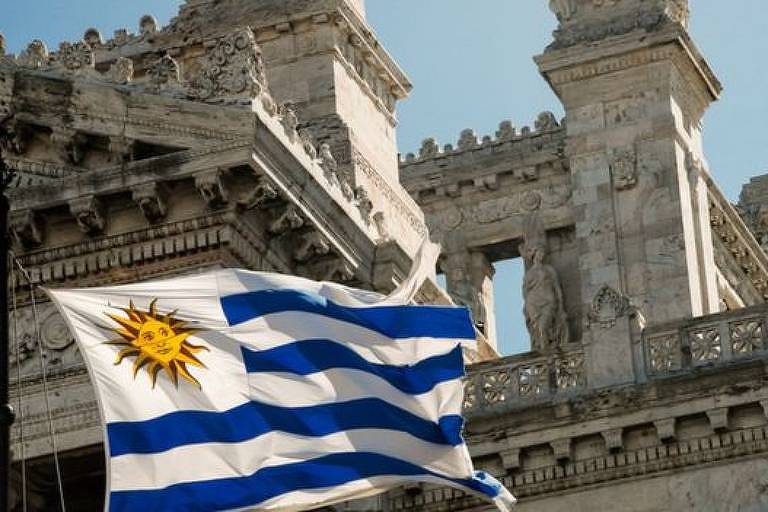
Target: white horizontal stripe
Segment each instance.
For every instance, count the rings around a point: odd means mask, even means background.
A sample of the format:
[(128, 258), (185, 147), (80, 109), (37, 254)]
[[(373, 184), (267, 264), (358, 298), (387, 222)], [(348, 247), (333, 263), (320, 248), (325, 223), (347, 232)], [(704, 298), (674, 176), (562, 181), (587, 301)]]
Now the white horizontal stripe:
[(334, 282), (319, 282), (300, 277), (273, 273), (249, 271), (238, 269), (224, 269), (216, 272), (216, 278), (220, 295), (224, 296), (271, 289), (282, 289), (299, 290), (325, 297), (337, 304), (356, 307), (374, 306), (386, 297), (375, 292), (346, 287)]
[(412, 395), (401, 391), (383, 379), (366, 372), (350, 369), (331, 369), (323, 372), (305, 376), (283, 373), (255, 373), (250, 375), (251, 394), (255, 401), (286, 407), (295, 407), (316, 405), (333, 402), (342, 402), (362, 398), (374, 397), (379, 398), (422, 418), (436, 422), (442, 415), (461, 415), (463, 395), (463, 386), (461, 380), (456, 379), (439, 383), (431, 391), (418, 395)]
[(250, 320), (227, 330), (230, 337), (255, 350), (266, 350), (300, 340), (317, 339), (329, 339), (348, 347), (370, 362), (394, 365), (411, 365), (429, 357), (446, 354), (455, 348), (459, 343), (456, 339), (430, 338), (412, 338), (395, 340), (369, 329), (321, 315), (303, 312), (282, 312), (267, 315)]
[[(407, 483), (421, 482), (437, 486), (444, 486), (448, 485), (459, 489), (471, 495), (479, 495), (474, 491), (430, 475), (425, 475), (419, 477), (381, 476), (358, 480), (334, 487), (289, 492), (263, 502), (258, 508), (248, 507), (230, 512), (252, 512), (259, 511), (282, 512), (298, 512), (341, 503), (348, 501), (366, 498), (377, 495)], [(490, 504), (488, 510), (493, 510)]]
[(472, 471), (466, 446), (451, 447), (429, 443), (401, 432), (378, 429), (358, 429), (333, 434), (322, 438), (304, 437), (275, 431), (241, 443), (217, 443), (186, 445), (162, 453), (123, 455), (109, 459), (112, 490), (136, 490), (159, 489), (178, 483), (211, 480), (250, 475), (262, 468), (309, 460), (333, 453), (354, 452), (369, 452), (387, 455), (457, 478), (468, 478)]

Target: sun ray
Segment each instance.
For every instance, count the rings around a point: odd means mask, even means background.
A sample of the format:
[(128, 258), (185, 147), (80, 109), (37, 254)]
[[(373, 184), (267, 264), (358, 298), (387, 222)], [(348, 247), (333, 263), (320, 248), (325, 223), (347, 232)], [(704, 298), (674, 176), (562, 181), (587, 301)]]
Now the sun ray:
[(194, 355), (185, 353), (182, 351), (177, 358), (177, 360), (183, 363), (189, 364), (203, 368), (207, 368), (201, 361), (197, 359)]
[(149, 367), (148, 371), (150, 375), (152, 385), (152, 389), (154, 389), (156, 384), (157, 376), (161, 369), (163, 368), (161, 363), (157, 362), (153, 362), (151, 366)]
[(175, 387), (179, 386), (179, 376), (201, 390), (201, 384), (190, 372), (186, 365), (190, 365), (204, 369), (208, 367), (193, 354), (210, 350), (205, 346), (192, 344), (187, 339), (200, 330), (196, 328), (187, 328), (188, 321), (176, 319), (176, 310), (163, 314), (158, 311), (157, 298), (149, 303), (147, 311), (136, 308), (133, 301), (129, 301), (129, 308), (121, 308), (126, 316), (104, 313), (119, 325), (110, 329), (121, 337), (104, 342), (120, 348), (116, 355), (115, 365), (120, 365), (126, 357), (135, 357), (132, 369), (134, 380), (142, 368), (146, 368), (153, 390), (156, 385), (158, 377), (161, 373), (165, 374)]
[(182, 377), (186, 379), (200, 389), (202, 389), (200, 382), (194, 377), (190, 374), (185, 365), (182, 364), (178, 366), (178, 370)]
[(123, 349), (118, 353), (114, 362), (114, 365), (119, 365), (125, 357), (139, 354), (139, 349), (135, 347), (131, 346)]
[(133, 370), (133, 374), (134, 378), (135, 378), (140, 369), (146, 364), (150, 361), (150, 356), (144, 353), (140, 353), (136, 360), (134, 361)]

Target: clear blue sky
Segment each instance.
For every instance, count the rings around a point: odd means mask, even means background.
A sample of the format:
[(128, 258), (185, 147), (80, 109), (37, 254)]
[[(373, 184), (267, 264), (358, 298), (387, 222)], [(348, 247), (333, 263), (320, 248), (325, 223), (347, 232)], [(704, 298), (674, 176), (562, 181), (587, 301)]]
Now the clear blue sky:
[[(399, 142), (402, 153), (417, 150), (423, 137), (434, 136), (442, 143), (455, 142), (462, 128), (472, 127), (480, 134), (493, 134), (500, 120), (510, 119), (518, 126), (532, 123), (539, 110), (551, 110), (562, 116), (560, 105), (536, 70), (531, 57), (548, 45), (555, 22), (543, 0), (366, 0), (369, 19), (383, 43), (411, 77), (416, 87), (410, 99), (400, 104)], [(754, 175), (768, 172), (768, 139), (764, 125), (768, 115), (768, 70), (765, 60), (768, 50), (767, 0), (691, 0), (693, 37), (726, 87), (721, 101), (713, 105), (705, 119), (705, 151), (716, 179), (730, 199), (736, 201), (742, 184)], [(178, 0), (99, 1), (95, 0), (5, 0), (0, 30), (7, 37), (9, 50), (16, 53), (31, 39), (42, 38), (54, 49), (61, 40), (77, 40), (90, 25), (98, 28), (106, 39), (120, 26), (134, 31), (141, 15), (151, 12), (164, 25), (177, 10)], [(496, 295), (501, 345), (505, 353), (524, 351), (528, 345), (520, 311), (520, 263), (506, 261), (497, 266)]]

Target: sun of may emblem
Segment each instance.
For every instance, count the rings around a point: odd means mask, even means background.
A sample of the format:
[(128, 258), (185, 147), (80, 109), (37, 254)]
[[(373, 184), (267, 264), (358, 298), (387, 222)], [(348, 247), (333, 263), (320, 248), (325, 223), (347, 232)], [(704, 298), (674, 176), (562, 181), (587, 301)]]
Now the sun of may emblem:
[(145, 365), (154, 389), (159, 371), (163, 370), (178, 388), (179, 375), (201, 389), (199, 381), (189, 373), (187, 364), (203, 368), (207, 367), (194, 355), (199, 352), (209, 350), (205, 347), (193, 345), (186, 340), (196, 329), (185, 328), (186, 322), (174, 318), (175, 311), (163, 315), (158, 313), (155, 299), (150, 303), (148, 312), (137, 309), (131, 300), (128, 308), (121, 308), (128, 317), (107, 313), (105, 314), (121, 326), (112, 330), (121, 337), (106, 343), (124, 347), (118, 353), (114, 364), (119, 365), (127, 356), (135, 356), (133, 367), (134, 379), (140, 370)]

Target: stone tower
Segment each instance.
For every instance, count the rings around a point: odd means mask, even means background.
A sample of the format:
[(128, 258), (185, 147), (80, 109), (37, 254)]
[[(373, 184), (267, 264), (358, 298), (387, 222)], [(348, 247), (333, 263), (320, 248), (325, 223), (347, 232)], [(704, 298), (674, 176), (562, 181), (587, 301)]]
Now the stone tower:
[(278, 103), (291, 103), (296, 109), (302, 123), (322, 142), (330, 143), (335, 157), (343, 169), (362, 185), (374, 178), (369, 174), (374, 170), (383, 180), (397, 182), (397, 153), (395, 135), (397, 101), (406, 97), (412, 87), (407, 77), (377, 40), (365, 19), (364, 0), (262, 0), (247, 2), (239, 0), (189, 0), (183, 6), (167, 32), (167, 38), (176, 44), (192, 37), (209, 38), (238, 26), (249, 26), (255, 31), (268, 69), (270, 84)]
[(645, 1), (637, 0), (609, 1), (575, 0), (550, 2), (560, 24), (547, 51), (536, 58), (540, 70), (563, 103), (566, 112), (568, 141), (566, 149), (572, 182), (582, 308), (593, 315), (583, 337), (594, 385), (612, 385), (635, 379), (632, 349), (633, 328), (631, 310), (657, 322), (718, 312), (720, 308), (709, 216), (709, 201), (706, 183), (708, 174), (701, 147), (701, 119), (710, 103), (718, 98), (720, 85), (685, 31), (688, 20), (688, 1), (672, 0)]

